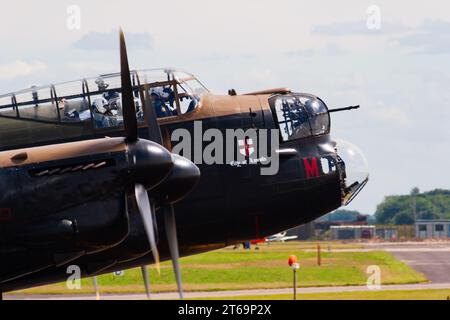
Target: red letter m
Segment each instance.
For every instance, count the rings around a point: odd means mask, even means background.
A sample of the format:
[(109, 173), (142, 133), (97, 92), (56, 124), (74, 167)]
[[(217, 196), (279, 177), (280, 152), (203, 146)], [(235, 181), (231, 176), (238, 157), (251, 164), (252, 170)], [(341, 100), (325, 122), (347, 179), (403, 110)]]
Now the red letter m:
[(307, 160), (309, 159), (304, 158), (303, 160), (305, 169), (306, 178), (308, 179), (319, 176), (318, 164), (317, 163), (317, 158), (313, 158), (311, 159), (311, 163)]

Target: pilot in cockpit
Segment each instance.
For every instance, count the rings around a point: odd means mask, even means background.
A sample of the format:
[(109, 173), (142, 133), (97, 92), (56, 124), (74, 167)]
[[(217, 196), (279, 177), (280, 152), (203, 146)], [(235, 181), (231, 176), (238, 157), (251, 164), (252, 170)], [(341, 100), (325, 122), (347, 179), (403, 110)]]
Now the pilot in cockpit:
[(150, 89), (149, 92), (151, 96), (157, 117), (162, 118), (172, 116), (177, 114), (176, 110), (173, 105), (174, 103), (174, 94), (172, 90), (168, 87), (156, 87)]
[(109, 113), (113, 116), (117, 116), (121, 111), (121, 98), (120, 94), (116, 91), (112, 90), (109, 90), (102, 95), (105, 100), (107, 101), (108, 105), (108, 109)]
[(116, 107), (112, 107), (107, 100), (103, 97), (94, 100), (93, 105), (93, 114), (96, 126), (99, 128), (103, 128), (117, 126), (117, 111)]
[(108, 90), (107, 92), (103, 93), (103, 97), (107, 100), (109, 101), (116, 100), (120, 98), (120, 94), (117, 91), (113, 90)]
[(102, 128), (109, 127), (117, 125), (117, 117), (119, 110), (121, 106), (120, 99), (120, 95), (117, 91), (111, 90), (106, 91), (109, 86), (102, 77), (98, 77), (95, 81), (99, 91), (103, 93), (101, 97), (95, 99), (92, 104), (93, 110), (94, 119), (97, 127)]

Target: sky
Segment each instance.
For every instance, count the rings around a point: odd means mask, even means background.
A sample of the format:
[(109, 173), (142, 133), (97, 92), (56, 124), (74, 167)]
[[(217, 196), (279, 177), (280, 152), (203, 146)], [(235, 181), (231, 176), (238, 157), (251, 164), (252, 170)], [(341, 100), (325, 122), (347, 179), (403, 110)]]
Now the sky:
[(225, 93), (233, 87), (238, 93), (283, 86), (298, 92), (308, 92), (321, 97), (330, 108), (361, 104), (360, 110), (332, 114), (332, 137), (352, 141), (364, 152), (369, 164), (370, 182), (348, 208), (372, 215), (385, 196), (395, 194), (408, 194), (415, 185), (422, 191), (449, 187), (450, 129), (450, 2), (431, 0), (426, 2), (345, 0), (340, 1), (256, 0), (237, 1), (175, 0), (168, 2), (148, 0), (107, 1), (99, 0), (82, 1), (16, 0), (2, 5), (0, 36), (2, 47), (0, 54), (0, 90), (4, 93), (39, 84), (54, 83), (119, 71), (117, 35), (118, 25), (126, 31), (131, 67), (138, 68), (174, 67), (194, 73), (213, 93)]

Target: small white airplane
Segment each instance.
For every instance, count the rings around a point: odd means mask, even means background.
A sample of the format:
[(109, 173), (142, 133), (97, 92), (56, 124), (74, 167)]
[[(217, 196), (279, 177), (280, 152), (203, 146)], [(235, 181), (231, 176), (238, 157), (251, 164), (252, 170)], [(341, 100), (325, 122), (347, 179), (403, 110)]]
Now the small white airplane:
[(287, 232), (282, 232), (268, 237), (264, 240), (267, 242), (284, 242), (290, 240), (296, 239), (299, 237), (297, 236), (286, 236)]

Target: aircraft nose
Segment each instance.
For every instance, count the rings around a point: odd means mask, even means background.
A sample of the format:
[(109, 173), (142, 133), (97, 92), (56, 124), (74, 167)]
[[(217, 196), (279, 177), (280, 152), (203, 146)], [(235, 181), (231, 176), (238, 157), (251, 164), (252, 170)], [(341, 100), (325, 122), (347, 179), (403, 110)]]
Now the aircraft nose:
[(173, 160), (170, 152), (159, 144), (148, 140), (141, 139), (136, 142), (128, 146), (129, 161), (132, 175), (134, 179), (134, 181), (143, 185), (148, 189), (151, 189), (163, 181), (169, 174), (173, 167)]
[(355, 145), (347, 141), (338, 139), (336, 142), (336, 148), (338, 159), (338, 164), (337, 164), (341, 180), (342, 200), (342, 205), (348, 205), (364, 187), (367, 183), (369, 178), (369, 168), (367, 160), (362, 151)]

